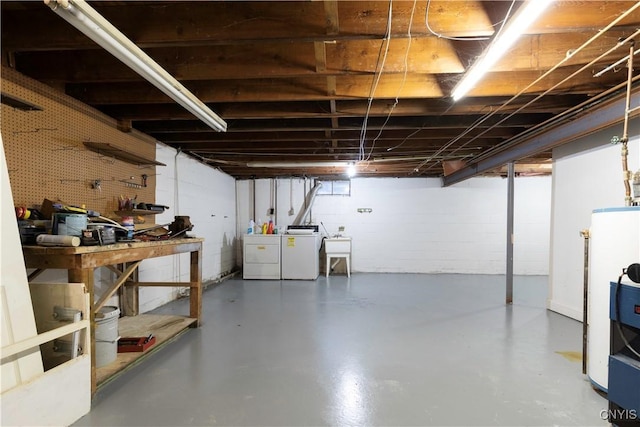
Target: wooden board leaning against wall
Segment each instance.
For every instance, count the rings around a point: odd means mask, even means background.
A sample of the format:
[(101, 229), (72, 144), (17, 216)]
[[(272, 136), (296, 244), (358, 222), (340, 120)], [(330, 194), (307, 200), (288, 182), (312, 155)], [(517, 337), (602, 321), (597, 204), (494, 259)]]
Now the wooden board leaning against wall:
[[(118, 130), (116, 121), (51, 87), (22, 75), (14, 70), (2, 66), (2, 95), (17, 99), (39, 108), (39, 110), (26, 110), (2, 104), (2, 135), (15, 207), (37, 208), (45, 198), (56, 202), (60, 201), (70, 205), (81, 206), (100, 212), (104, 216), (119, 219), (114, 211), (118, 210), (118, 198), (122, 196), (132, 198), (137, 196), (137, 202), (154, 203), (156, 176), (163, 169), (155, 165), (155, 140), (136, 131), (126, 132)], [(136, 218), (140, 222), (153, 222), (154, 216)], [(106, 147), (98, 152), (87, 145)]]

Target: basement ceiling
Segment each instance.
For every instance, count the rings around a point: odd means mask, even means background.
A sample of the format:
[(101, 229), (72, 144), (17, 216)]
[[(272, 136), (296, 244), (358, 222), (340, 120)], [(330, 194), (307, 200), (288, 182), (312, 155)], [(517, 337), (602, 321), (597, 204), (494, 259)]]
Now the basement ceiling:
[[(507, 1), (176, 1), (91, 1), (91, 5), (228, 123), (228, 132), (216, 133), (50, 10), (42, 1), (1, 1), (1, 38), (2, 64), (59, 89), (118, 120), (123, 133), (135, 128), (237, 178), (292, 176), (339, 177), (346, 171), (334, 162), (356, 162), (359, 176), (382, 177), (437, 177), (494, 156), (508, 149), (519, 173), (549, 173), (551, 145), (533, 151), (521, 149), (538, 133), (570, 118), (576, 106), (583, 112), (608, 97), (623, 96), (628, 73), (624, 62), (597, 76), (599, 72), (629, 55), (629, 41), (640, 27), (640, 10), (636, 1), (555, 1), (465, 98), (454, 103), (450, 92), (504, 23), (523, 3)], [(277, 162), (277, 167), (249, 167), (258, 163)]]

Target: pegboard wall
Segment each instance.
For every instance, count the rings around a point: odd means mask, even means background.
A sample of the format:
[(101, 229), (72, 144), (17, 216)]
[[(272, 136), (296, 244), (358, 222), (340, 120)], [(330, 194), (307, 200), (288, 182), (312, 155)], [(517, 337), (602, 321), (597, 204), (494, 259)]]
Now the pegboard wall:
[[(92, 108), (46, 85), (22, 75), (14, 70), (2, 66), (2, 93), (37, 106), (41, 111), (25, 111), (2, 104), (1, 109), (2, 126), (1, 130), (15, 207), (38, 208), (45, 198), (77, 206), (85, 205), (89, 209), (99, 211), (102, 215), (117, 218), (113, 211), (118, 209), (118, 196), (133, 197), (137, 195), (137, 202), (155, 203), (156, 174), (162, 172), (162, 166), (132, 164), (88, 150), (83, 143), (87, 141), (110, 144), (125, 151), (149, 159), (155, 159), (155, 140), (139, 132), (124, 133), (118, 130), (115, 121)], [(142, 175), (147, 175), (146, 187), (143, 186)]]

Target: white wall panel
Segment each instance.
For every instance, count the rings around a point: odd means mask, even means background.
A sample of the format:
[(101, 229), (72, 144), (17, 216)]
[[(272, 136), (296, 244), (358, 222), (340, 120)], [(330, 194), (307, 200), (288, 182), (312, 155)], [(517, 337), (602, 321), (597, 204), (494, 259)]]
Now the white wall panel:
[[(594, 134), (553, 150), (554, 168), (551, 231), (552, 229), (549, 305), (550, 309), (582, 321), (583, 293), (583, 265), (584, 243), (579, 231), (590, 227), (592, 210), (597, 209), (624, 206), (624, 188), (622, 179), (621, 146), (609, 144), (613, 135), (622, 136), (622, 124)], [(629, 170), (636, 171), (640, 166), (640, 147), (638, 135), (640, 123), (636, 120), (630, 123), (629, 160)]]

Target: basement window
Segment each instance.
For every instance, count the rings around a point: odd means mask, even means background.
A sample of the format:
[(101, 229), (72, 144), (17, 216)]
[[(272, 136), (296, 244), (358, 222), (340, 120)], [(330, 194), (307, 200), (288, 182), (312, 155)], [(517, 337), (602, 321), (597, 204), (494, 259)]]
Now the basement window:
[(325, 195), (346, 196), (350, 196), (351, 190), (351, 180), (320, 180), (322, 187), (318, 191), (317, 195)]

